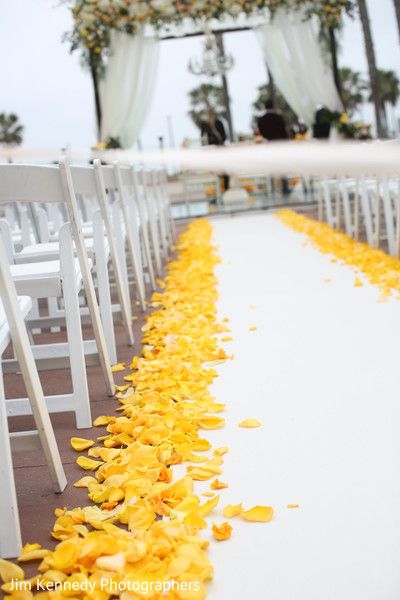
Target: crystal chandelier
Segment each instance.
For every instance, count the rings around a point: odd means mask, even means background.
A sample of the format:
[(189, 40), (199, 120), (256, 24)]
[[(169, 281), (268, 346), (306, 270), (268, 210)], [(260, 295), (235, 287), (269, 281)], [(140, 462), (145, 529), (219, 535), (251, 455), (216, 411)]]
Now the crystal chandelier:
[(189, 60), (188, 67), (189, 72), (195, 75), (204, 75), (210, 77), (224, 74), (232, 68), (234, 64), (234, 60), (232, 56), (223, 54), (218, 47), (216, 36), (213, 34), (208, 25), (206, 25), (205, 32), (206, 37), (201, 61), (197, 58), (193, 58)]

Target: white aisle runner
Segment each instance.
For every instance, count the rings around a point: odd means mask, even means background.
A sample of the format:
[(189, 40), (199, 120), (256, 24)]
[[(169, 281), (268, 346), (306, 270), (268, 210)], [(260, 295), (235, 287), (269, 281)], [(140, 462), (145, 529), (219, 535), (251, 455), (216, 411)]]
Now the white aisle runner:
[[(231, 486), (221, 492), (220, 506), (212, 515), (216, 523), (222, 522), (221, 509), (225, 504), (242, 502), (246, 509), (256, 504), (273, 505), (276, 517), (270, 523), (248, 523), (232, 518), (233, 533), (230, 540), (211, 544), (210, 556), (215, 568), (215, 579), (208, 590), (210, 600), (398, 600), (400, 596), (400, 300), (378, 303), (379, 291), (370, 285), (354, 287), (355, 274), (348, 268), (331, 262), (329, 257), (304, 244), (304, 236), (294, 232), (269, 215), (255, 215), (213, 220), (214, 235), (223, 262), (218, 268), (221, 317), (229, 316), (234, 341), (226, 345), (236, 357), (222, 366), (213, 390), (219, 402), (226, 402), (226, 427), (206, 436), (217, 444), (230, 446), (220, 479)], [(248, 417), (258, 418), (264, 425), (258, 429), (240, 429), (237, 423)], [(298, 509), (286, 509), (288, 503), (299, 503)]]

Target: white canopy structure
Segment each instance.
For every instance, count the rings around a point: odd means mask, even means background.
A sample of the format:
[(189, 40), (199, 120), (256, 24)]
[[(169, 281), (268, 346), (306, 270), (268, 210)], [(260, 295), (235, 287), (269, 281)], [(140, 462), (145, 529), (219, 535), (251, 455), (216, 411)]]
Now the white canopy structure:
[[(341, 111), (342, 105), (334, 81), (331, 66), (319, 39), (317, 22), (312, 19), (305, 19), (304, 13), (297, 11), (289, 14), (283, 9), (276, 12), (272, 20), (260, 15), (249, 17), (244, 14), (234, 18), (228, 16), (219, 20), (211, 20), (208, 24), (215, 33), (250, 29), (254, 30), (260, 43), (263, 58), (269, 69), (279, 90), (298, 117), (309, 126), (313, 123), (315, 111), (322, 105), (333, 111)], [(102, 114), (101, 139), (115, 138), (120, 140), (123, 148), (130, 148), (138, 138), (150, 106), (157, 74), (159, 44), (161, 40), (203, 34), (206, 23), (185, 18), (180, 24), (170, 24), (158, 32), (147, 26), (134, 35), (113, 32), (109, 58), (100, 87)]]

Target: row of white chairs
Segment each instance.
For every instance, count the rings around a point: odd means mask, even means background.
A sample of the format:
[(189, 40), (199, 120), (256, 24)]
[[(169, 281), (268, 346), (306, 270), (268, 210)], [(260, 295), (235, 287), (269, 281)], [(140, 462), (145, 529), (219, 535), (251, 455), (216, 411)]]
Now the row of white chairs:
[(321, 180), (319, 188), (318, 209), (318, 218), (325, 221), (334, 228), (341, 229), (358, 241), (363, 233), (368, 244), (377, 248), (385, 247), (389, 254), (400, 258), (400, 178), (378, 177), (361, 177), (359, 178), (341, 178)]
[[(5, 218), (0, 220), (0, 341), (2, 360), (0, 391), (0, 470), (3, 486), (0, 496), (0, 555), (7, 558), (19, 555), (21, 540), (11, 449), (26, 449), (39, 442), (43, 449), (56, 493), (65, 489), (66, 480), (48, 413), (71, 411), (75, 413), (77, 429), (91, 427), (91, 417), (86, 366), (96, 359), (100, 362), (107, 394), (111, 396), (115, 390), (111, 365), (117, 361), (114, 327), (115, 318), (119, 313), (127, 335), (127, 343), (133, 345), (132, 315), (137, 303), (141, 310), (146, 310), (146, 284), (153, 290), (175, 240), (175, 233), (166, 186), (165, 171), (138, 169), (131, 165), (102, 165), (97, 159), (91, 166), (76, 166), (63, 159), (56, 165), (0, 165), (0, 201)], [(72, 393), (44, 397), (37, 369), (61, 368), (66, 361), (71, 373)], [(2, 372), (17, 370), (22, 374), (28, 398), (5, 399)], [(8, 417), (33, 414), (36, 431), (9, 434)], [(57, 334), (65, 326), (68, 342), (35, 343), (35, 333), (49, 329)], [(94, 334), (94, 340), (83, 340), (82, 329), (85, 324), (91, 324)], [(4, 359), (3, 355), (12, 340), (13, 357)], [(44, 315), (43, 303), (48, 305)]]

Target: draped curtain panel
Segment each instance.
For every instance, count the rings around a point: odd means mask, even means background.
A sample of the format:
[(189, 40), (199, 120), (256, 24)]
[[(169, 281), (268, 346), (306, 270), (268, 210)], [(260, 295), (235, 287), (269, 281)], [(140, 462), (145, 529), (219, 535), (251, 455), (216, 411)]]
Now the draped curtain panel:
[(277, 12), (271, 21), (255, 29), (256, 35), (260, 43), (265, 60), (278, 88), (295, 113), (309, 126), (313, 123), (315, 112), (319, 106), (323, 106), (335, 111), (341, 111), (343, 107), (334, 82), (333, 75), (329, 62), (318, 38), (318, 32), (312, 19), (305, 20), (301, 12), (289, 14), (282, 10)]
[(150, 106), (156, 80), (159, 52), (159, 40), (153, 36), (145, 35), (144, 28), (133, 36), (118, 32), (113, 32), (110, 49), (110, 55), (106, 67), (104, 76), (100, 83), (100, 95), (102, 111), (101, 140), (105, 140), (110, 137), (119, 138), (123, 148), (130, 148), (137, 140), (139, 136)]

